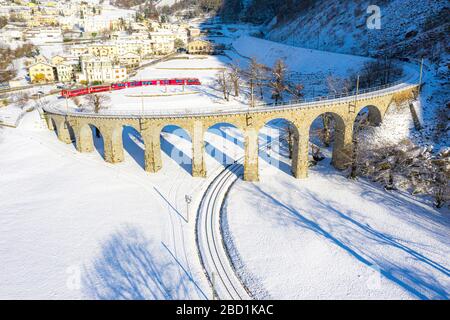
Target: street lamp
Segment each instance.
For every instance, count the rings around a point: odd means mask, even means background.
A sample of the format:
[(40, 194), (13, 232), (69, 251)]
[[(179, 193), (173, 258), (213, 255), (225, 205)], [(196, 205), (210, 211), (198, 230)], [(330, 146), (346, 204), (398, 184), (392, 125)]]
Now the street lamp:
[(185, 195), (185, 200), (187, 207), (187, 223), (189, 223), (189, 205), (192, 201), (192, 196), (188, 195)]

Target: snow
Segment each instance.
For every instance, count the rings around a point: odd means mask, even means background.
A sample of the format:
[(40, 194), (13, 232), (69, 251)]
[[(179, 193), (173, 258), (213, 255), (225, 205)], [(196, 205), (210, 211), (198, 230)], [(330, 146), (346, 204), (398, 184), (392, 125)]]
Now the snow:
[[(185, 223), (183, 217), (185, 213), (184, 194), (193, 193), (203, 184), (202, 180), (194, 179), (163, 153), (164, 169), (157, 175), (146, 174), (134, 157), (143, 157), (129, 139), (124, 138), (127, 150), (125, 162), (118, 165), (110, 165), (104, 162), (98, 152), (83, 154), (76, 152), (73, 145), (62, 145), (53, 133), (44, 128), (38, 114), (34, 112), (26, 115), (20, 127), (16, 129), (5, 128), (1, 131), (0, 154), (0, 174), (1, 178), (0, 197), (2, 208), (0, 218), (0, 259), (2, 263), (2, 272), (0, 276), (0, 298), (21, 299), (141, 298), (154, 299), (168, 298), (175, 299), (204, 299), (209, 292), (197, 256), (194, 237), (194, 225)], [(129, 271), (135, 281), (131, 284), (126, 282), (123, 291), (111, 286), (126, 280)], [(182, 145), (181, 139), (166, 132), (165, 138), (178, 146)], [(163, 149), (172, 146), (167, 142), (163, 142)], [(138, 271), (145, 271), (144, 276)]]
[(177, 2), (176, 0), (159, 0), (157, 3), (157, 7), (170, 6), (171, 6)]
[[(214, 172), (244, 155), (242, 132), (225, 124), (219, 124), (205, 133), (206, 164), (210, 179), (192, 179), (190, 172), (191, 143), (187, 133), (175, 127), (166, 127), (162, 134), (163, 168), (158, 174), (148, 174), (143, 169), (143, 145), (139, 134), (129, 127), (124, 129), (125, 162), (113, 165), (102, 160), (102, 139), (96, 139), (96, 151), (90, 154), (79, 154), (72, 145), (64, 145), (44, 126), (38, 112), (26, 113), (18, 129), (0, 128), (0, 200), (2, 207), (0, 218), (0, 259), (2, 266), (0, 277), (0, 298), (19, 299), (200, 299), (211, 298), (211, 292), (199, 261), (195, 240), (193, 211), (187, 224), (185, 195), (194, 195), (191, 209), (196, 207)], [(240, 275), (257, 298), (352, 298), (388, 299), (435, 298), (448, 299), (450, 290), (448, 229), (450, 224), (448, 210), (437, 211), (419, 199), (400, 193), (388, 193), (364, 180), (352, 182), (329, 166), (329, 158), (312, 169), (308, 180), (294, 180), (289, 173), (289, 161), (273, 148), (270, 155), (261, 153), (261, 183), (238, 182), (232, 187), (223, 215), (227, 245)], [(245, 96), (225, 104), (213, 86), (215, 74), (232, 60), (220, 56), (183, 60), (171, 60), (140, 71), (134, 79), (198, 77), (204, 85), (187, 87), (184, 96), (181, 87), (147, 87), (107, 93), (112, 99), (110, 110), (130, 112), (149, 110), (183, 109), (190, 111), (202, 108), (246, 107)], [(269, 66), (278, 58), (284, 58), (292, 71), (323, 77), (330, 73), (344, 76), (350, 67), (356, 69), (368, 60), (360, 57), (296, 48), (243, 35), (244, 31), (239, 30), (225, 39), (244, 56), (256, 56)], [(382, 125), (368, 132), (379, 143), (395, 143), (412, 134), (412, 124), (409, 113), (404, 109), (388, 115)], [(47, 101), (66, 110), (66, 100), (48, 96)], [(0, 114), (14, 114), (14, 107), (0, 108)], [(265, 134), (274, 137), (278, 134), (264, 128)], [(50, 46), (43, 51), (57, 50), (59, 46)], [(230, 51), (229, 56), (237, 60), (237, 54)], [(239, 62), (245, 65), (247, 59), (240, 57)], [(71, 110), (75, 106), (68, 100)], [(176, 159), (189, 160), (177, 163)]]
[(290, 70), (303, 73), (317, 73), (332, 74), (336, 76), (342, 76), (347, 75), (349, 69), (358, 70), (363, 64), (369, 60), (368, 58), (356, 56), (309, 49), (299, 48), (253, 37), (247, 36), (242, 36), (233, 43), (234, 48), (243, 55), (249, 57), (256, 57), (262, 60), (260, 61), (268, 66), (272, 67), (279, 58), (284, 59)]
[[(115, 165), (107, 164), (102, 158), (102, 142), (98, 138), (95, 142), (97, 151), (89, 154), (79, 154), (72, 145), (65, 145), (58, 141), (54, 133), (47, 130), (38, 112), (26, 113), (18, 129), (0, 128), (0, 154), (7, 155), (0, 157), (0, 200), (2, 207), (0, 218), (0, 259), (3, 263), (0, 278), (0, 299), (202, 299), (211, 298), (211, 292), (199, 261), (195, 241), (195, 219), (186, 220), (185, 194), (193, 195), (192, 211), (210, 180), (191, 178), (191, 150), (190, 139), (184, 131), (175, 127), (166, 127), (162, 133), (163, 169), (157, 174), (147, 174), (143, 169), (144, 158), (140, 136), (130, 128), (124, 128), (125, 162)], [(219, 124), (205, 133), (206, 149), (206, 167), (211, 176), (220, 168), (242, 154), (242, 148), (223, 138), (226, 132), (228, 138), (241, 137), (237, 130), (225, 124)], [(176, 159), (187, 161), (177, 163)]]
[[(227, 51), (225, 56), (220, 55), (212, 56), (201, 56), (181, 55), (176, 59), (160, 63), (139, 71), (132, 79), (138, 80), (187, 77), (198, 78), (202, 81), (202, 86), (187, 86), (184, 93), (180, 87), (151, 86), (107, 93), (111, 98), (112, 102), (104, 112), (155, 112), (160, 112), (166, 110), (179, 110), (184, 112), (188, 110), (206, 110), (219, 111), (228, 108), (246, 108), (248, 104), (248, 95), (242, 95), (238, 98), (232, 97), (231, 101), (225, 102), (215, 83), (216, 74), (234, 62), (245, 69), (249, 61), (244, 57), (256, 57), (260, 61), (271, 67), (278, 58), (284, 58), (289, 66), (289, 71), (300, 75), (307, 88), (310, 83), (314, 82), (316, 91), (312, 91), (317, 95), (326, 91), (326, 78), (330, 73), (340, 76), (346, 76), (351, 69), (359, 69), (368, 59), (363, 57), (347, 55), (297, 48), (253, 37), (241, 35), (249, 30), (245, 27), (236, 31), (239, 36), (232, 40), (226, 37), (216, 38), (217, 43), (231, 41), (236, 51)], [(63, 98), (58, 100), (51, 100), (53, 106), (64, 110), (75, 111), (78, 109), (70, 99), (67, 104)], [(265, 102), (272, 102), (268, 95)], [(185, 105), (187, 97), (189, 98), (189, 105)]]
[(448, 299), (450, 294), (450, 266), (447, 258), (450, 254), (448, 232), (450, 226), (449, 209), (438, 211), (406, 194), (388, 192), (363, 180), (352, 182), (329, 166), (329, 159), (310, 171), (309, 179), (296, 180), (278, 168), (260, 160), (260, 183), (237, 182), (230, 192), (223, 213), (226, 246), (231, 250), (231, 256), (240, 276), (257, 298), (294, 299)]

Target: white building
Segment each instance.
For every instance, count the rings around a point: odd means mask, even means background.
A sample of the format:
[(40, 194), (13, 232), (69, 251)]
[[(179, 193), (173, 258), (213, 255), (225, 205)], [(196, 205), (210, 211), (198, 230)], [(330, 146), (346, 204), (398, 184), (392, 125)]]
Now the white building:
[(74, 80), (75, 76), (75, 72), (76, 64), (75, 64), (68, 62), (64, 62), (57, 65), (56, 66), (57, 75), (58, 81), (66, 83), (71, 82)]
[(153, 44), (153, 50), (155, 54), (168, 54), (174, 51), (175, 49), (175, 45), (174, 45), (176, 37), (175, 33), (171, 31), (158, 31), (156, 32), (150, 32), (150, 39), (152, 40)]
[(80, 21), (78, 25), (84, 32), (91, 33), (97, 33), (103, 30), (109, 30), (111, 26), (111, 24), (110, 19), (100, 16), (88, 16), (81, 20)]
[(123, 81), (127, 78), (127, 68), (119, 65), (115, 65), (111, 59), (107, 57), (101, 57), (85, 56), (81, 58), (81, 73), (78, 73), (76, 76), (78, 82), (87, 81), (88, 83), (99, 82), (111, 83)]
[(23, 33), (22, 29), (16, 26), (12, 25), (6, 25), (1, 29), (0, 36), (0, 41), (2, 42), (9, 43), (16, 40), (22, 40), (23, 34)]
[(24, 34), (24, 39), (36, 45), (41, 45), (47, 43), (58, 42), (62, 42), (63, 40), (61, 29), (57, 27), (38, 27), (27, 30)]

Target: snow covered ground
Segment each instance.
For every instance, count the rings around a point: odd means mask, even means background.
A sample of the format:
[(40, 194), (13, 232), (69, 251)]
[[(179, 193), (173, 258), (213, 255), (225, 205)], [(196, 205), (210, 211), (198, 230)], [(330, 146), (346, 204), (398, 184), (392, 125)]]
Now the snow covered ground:
[[(246, 68), (249, 61), (246, 57), (254, 57), (268, 66), (273, 66), (278, 57), (286, 60), (290, 72), (294, 72), (303, 76), (302, 81), (307, 79), (316, 83), (316, 94), (324, 93), (326, 89), (326, 75), (346, 76), (352, 70), (359, 69), (368, 59), (362, 57), (297, 48), (249, 36), (243, 35), (247, 28), (242, 31), (236, 31), (239, 36), (231, 41), (237, 52), (231, 51), (226, 51), (227, 55), (203, 56), (182, 55), (177, 59), (166, 61), (139, 71), (133, 79), (138, 80), (187, 77), (198, 78), (202, 81), (202, 86), (187, 86), (184, 92), (181, 86), (152, 86), (129, 89), (122, 91), (114, 91), (106, 94), (110, 96), (112, 101), (104, 112), (120, 112), (135, 111), (154, 112), (168, 109), (187, 110), (205, 109), (214, 111), (232, 107), (236, 108), (248, 106), (248, 95), (244, 94), (237, 98), (232, 96), (229, 102), (224, 101), (222, 93), (216, 84), (217, 73), (233, 64), (237, 64), (242, 68)], [(58, 99), (54, 105), (65, 110), (74, 111), (79, 110), (70, 99), (67, 105), (65, 99)], [(271, 102), (269, 90), (266, 90), (266, 102)], [(219, 43), (231, 38), (221, 37), (215, 40)], [(49, 101), (53, 103), (55, 99)]]
[[(169, 158), (173, 150), (185, 150), (189, 158), (190, 142), (171, 133), (173, 129), (167, 128), (162, 141), (164, 169), (156, 175), (149, 175), (142, 169), (143, 155), (138, 134), (129, 129), (125, 130), (124, 139), (126, 158), (124, 164), (110, 165), (104, 162), (98, 151), (88, 154), (80, 154), (70, 145), (61, 144), (53, 133), (44, 128), (37, 112), (27, 113), (18, 129), (0, 128), (0, 202), (2, 206), (0, 217), (0, 259), (2, 263), (2, 271), (0, 275), (0, 298), (29, 299), (131, 298), (164, 299), (203, 299), (211, 295), (196, 253), (193, 218), (186, 224), (185, 194), (201, 195), (200, 189), (204, 186), (206, 180), (190, 178), (190, 163), (180, 165)], [(225, 141), (221, 145), (219, 135), (210, 131), (206, 136), (210, 152), (215, 152), (211, 146), (230, 148)], [(207, 169), (212, 170), (221, 165), (221, 160), (207, 157)], [(101, 152), (101, 142), (96, 140), (96, 145)]]
[(389, 193), (364, 181), (352, 182), (336, 172), (327, 164), (312, 170), (308, 180), (297, 181), (285, 174), (275, 173), (276, 169), (263, 163), (260, 184), (250, 184), (239, 181), (231, 190), (225, 210), (227, 240), (240, 275), (257, 298), (298, 299), (448, 299), (450, 294), (450, 266), (448, 260), (450, 244), (448, 233), (450, 225), (449, 212), (444, 210), (438, 211), (405, 194)]
[[(200, 299), (211, 298), (211, 293), (199, 261), (195, 244), (193, 211), (187, 224), (185, 194), (194, 195), (193, 209), (209, 180), (191, 178), (189, 161), (179, 164), (173, 158), (190, 159), (191, 145), (187, 134), (175, 134), (176, 127), (166, 127), (162, 135), (163, 169), (157, 174), (146, 174), (143, 169), (144, 157), (140, 134), (129, 128), (124, 129), (125, 162), (113, 166), (102, 160), (102, 139), (96, 139), (96, 151), (90, 154), (79, 154), (72, 145), (64, 145), (56, 139), (55, 134), (44, 128), (37, 112), (27, 113), (17, 129), (0, 127), (0, 166), (0, 259), (2, 266), (0, 277), (0, 298), (53, 298), (70, 299), (97, 298)], [(233, 246), (240, 272), (259, 298), (343, 297), (354, 298), (401, 298), (448, 297), (449, 288), (448, 253), (448, 214), (434, 209), (405, 195), (385, 192), (363, 181), (351, 183), (326, 164), (313, 168), (309, 180), (297, 181), (289, 175), (288, 163), (281, 157), (282, 171), (266, 162), (278, 155), (261, 155), (261, 184), (237, 183), (232, 189), (226, 210), (228, 245)], [(218, 69), (230, 61), (220, 55), (196, 60), (172, 60), (144, 70), (134, 78), (183, 77), (199, 77), (206, 85), (185, 89), (199, 91), (196, 95), (143, 98), (145, 109), (221, 107), (224, 102), (211, 86)], [(360, 57), (336, 56), (305, 50), (290, 56), (290, 47), (260, 40), (235, 38), (236, 46), (249, 55), (256, 55), (270, 64), (278, 55), (286, 57), (294, 70), (305, 73), (310, 64), (325, 72), (345, 71), (349, 66), (363, 62)], [(243, 139), (238, 131), (223, 124), (206, 133), (207, 169), (209, 173), (243, 155)], [(141, 88), (112, 93), (112, 109), (141, 110)], [(147, 87), (143, 94), (166, 94), (164, 87)], [(394, 123), (404, 123), (396, 132), (405, 136), (411, 129), (399, 117)], [(180, 93), (181, 88), (168, 88), (168, 93)], [(228, 105), (243, 103), (236, 99)], [(368, 290), (367, 282), (376, 289)], [(59, 100), (63, 108), (65, 101)]]
[(13, 105), (9, 106), (0, 108), (0, 124), (6, 125), (9, 126), (16, 126), (26, 111), (16, 105)]
[(314, 50), (295, 47), (253, 37), (249, 36), (242, 36), (232, 43), (234, 48), (243, 55), (249, 57), (255, 57), (268, 66), (273, 66), (278, 59), (283, 59), (289, 67), (289, 70), (304, 73), (315, 73), (332, 74), (337, 77), (341, 77), (347, 75), (349, 69), (357, 70), (363, 66), (369, 59), (364, 57)]

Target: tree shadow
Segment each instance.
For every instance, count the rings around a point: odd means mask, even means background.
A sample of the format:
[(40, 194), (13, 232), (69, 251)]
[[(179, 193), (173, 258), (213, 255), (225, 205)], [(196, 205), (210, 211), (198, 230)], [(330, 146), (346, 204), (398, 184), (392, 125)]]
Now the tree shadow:
[[(291, 164), (282, 160), (283, 159), (289, 159), (289, 147), (287, 141), (283, 138), (282, 127), (283, 124), (287, 125), (289, 122), (283, 119), (274, 119), (276, 120), (269, 121), (260, 131), (258, 136), (259, 140), (259, 157), (267, 163), (272, 166), (280, 170), (286, 174), (292, 176), (292, 169)], [(263, 128), (270, 131), (268, 133), (262, 132)], [(273, 143), (277, 141), (278, 139), (278, 143)], [(275, 135), (275, 130), (277, 132)]]
[[(390, 259), (388, 255), (383, 256), (383, 251), (392, 250), (406, 257), (405, 262), (411, 259), (420, 262), (422, 266), (449, 277), (449, 269), (400, 242), (390, 235), (379, 231), (368, 225), (357, 221), (351, 217), (355, 212), (344, 213), (336, 209), (338, 204), (327, 203), (319, 198), (321, 197), (309, 191), (305, 191), (302, 196), (307, 197), (315, 203), (314, 208), (315, 213), (310, 215), (318, 217), (316, 221), (307, 217), (291, 207), (256, 186), (259, 192), (276, 205), (283, 209), (284, 214), (288, 216), (291, 220), (277, 219), (278, 223), (286, 224), (290, 221), (299, 227), (308, 229), (328, 240), (339, 247), (362, 263), (370, 267), (377, 266), (384, 277), (402, 288), (417, 298), (422, 299), (449, 299), (448, 289), (444, 283), (440, 283), (431, 273), (427, 274), (413, 266)], [(368, 240), (384, 248), (382, 252), (373, 251), (367, 244)], [(317, 212), (326, 212), (325, 218)], [(344, 232), (340, 233), (338, 228), (343, 228)]]
[(174, 261), (172, 254), (167, 254), (165, 247), (158, 246), (148, 239), (138, 227), (126, 226), (112, 235), (102, 243), (100, 255), (90, 264), (84, 267), (84, 271), (82, 279), (83, 289), (87, 296), (93, 299), (110, 300), (171, 300), (197, 298), (192, 296), (194, 292), (199, 296), (205, 296), (192, 277), (178, 261)]
[[(224, 123), (217, 123), (209, 128), (207, 131), (208, 133), (212, 133), (216, 135), (233, 143), (243, 149), (244, 149), (244, 142), (242, 134), (242, 132), (233, 125), (232, 124)], [(238, 132), (233, 132), (233, 130), (235, 130)]]

